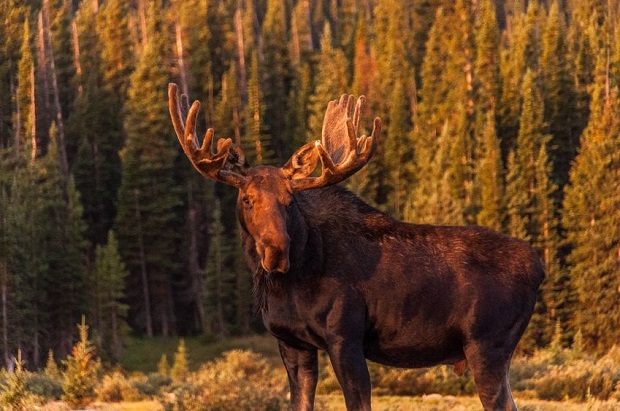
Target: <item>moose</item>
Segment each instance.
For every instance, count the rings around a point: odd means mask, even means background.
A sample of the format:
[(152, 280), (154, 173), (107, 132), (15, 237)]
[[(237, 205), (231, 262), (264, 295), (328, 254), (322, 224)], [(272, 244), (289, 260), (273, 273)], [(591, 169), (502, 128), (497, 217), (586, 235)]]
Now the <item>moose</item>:
[(370, 410), (371, 384), (366, 359), (389, 366), (412, 368), (452, 363), (459, 372), (469, 365), (484, 410), (516, 410), (507, 378), (512, 355), (531, 317), (544, 272), (536, 252), (525, 242), (478, 226), (439, 226), (410, 224), (398, 221), (370, 206), (338, 184), (362, 168), (374, 155), (381, 132), (381, 119), (375, 118), (371, 136), (358, 136), (361, 109), (365, 99), (346, 95), (328, 103), (324, 118), (321, 140), (305, 144), (280, 168), (262, 165), (250, 167), (241, 149), (229, 139), (220, 139), (214, 144), (214, 131), (209, 127), (200, 145), (195, 132), (200, 103), (196, 100), (190, 108), (186, 95), (179, 98), (176, 84), (170, 83), (168, 90), (171, 119), (180, 144), (194, 167), (206, 177), (238, 188), (236, 209), (242, 230), (242, 242), (246, 262), (253, 273), (254, 296), (267, 329), (276, 338), (289, 381), (291, 408), (297, 410), (313, 410), (318, 374), (318, 350), (326, 351), (343, 392), (347, 410)]

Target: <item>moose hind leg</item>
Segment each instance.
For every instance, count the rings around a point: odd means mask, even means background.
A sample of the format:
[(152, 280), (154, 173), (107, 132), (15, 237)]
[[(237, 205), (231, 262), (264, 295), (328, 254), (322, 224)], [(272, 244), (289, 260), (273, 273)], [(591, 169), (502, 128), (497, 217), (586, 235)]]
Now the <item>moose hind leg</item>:
[(315, 393), (318, 377), (318, 357), (316, 349), (311, 349), (305, 350), (294, 348), (281, 341), (278, 341), (280, 353), (288, 375), (290, 390), (291, 409), (295, 411), (312, 411), (314, 406)]
[(518, 410), (514, 402), (508, 380), (508, 372), (511, 356), (487, 347), (474, 346), (466, 348), (465, 353), (474, 377), (474, 379), (479, 396), (485, 411), (516, 411)]

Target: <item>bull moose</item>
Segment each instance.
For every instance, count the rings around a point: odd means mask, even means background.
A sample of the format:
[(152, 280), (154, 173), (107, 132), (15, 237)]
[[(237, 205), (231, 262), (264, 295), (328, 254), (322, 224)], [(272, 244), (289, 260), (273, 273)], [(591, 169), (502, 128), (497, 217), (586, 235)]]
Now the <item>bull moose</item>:
[(481, 227), (416, 225), (397, 221), (367, 204), (346, 189), (336, 185), (362, 168), (373, 157), (380, 135), (381, 121), (376, 117), (371, 135), (358, 137), (361, 108), (365, 98), (345, 95), (327, 105), (321, 140), (302, 145), (283, 167), (249, 166), (241, 149), (229, 139), (220, 139), (213, 145), (214, 129), (208, 129), (202, 143), (198, 142), (195, 129), (200, 103), (195, 100), (190, 109), (186, 95), (179, 100), (176, 84), (170, 84), (168, 92), (171, 118), (181, 146), (195, 168), (206, 177), (235, 187), (239, 190), (236, 209), (242, 229), (242, 242), (246, 261), (253, 273), (254, 294), (267, 330), (277, 338), (280, 352), (289, 380), (291, 407), (295, 410), (313, 410), (318, 373), (317, 350), (326, 351), (342, 389), (348, 410), (370, 410), (371, 383), (365, 359), (391, 366), (409, 368), (451, 364), (460, 369), (469, 364), (479, 396), (485, 410), (516, 410), (507, 378), (511, 357), (530, 319), (544, 272), (537, 254), (527, 243)]

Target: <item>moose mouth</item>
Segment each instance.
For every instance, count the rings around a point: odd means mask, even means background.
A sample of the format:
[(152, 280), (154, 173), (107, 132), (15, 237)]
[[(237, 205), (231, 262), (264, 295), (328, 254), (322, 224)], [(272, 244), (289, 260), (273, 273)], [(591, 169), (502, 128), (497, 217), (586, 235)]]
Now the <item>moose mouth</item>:
[(274, 247), (264, 246), (263, 244), (257, 243), (257, 250), (261, 260), (261, 264), (264, 270), (270, 273), (276, 272), (285, 273), (289, 270), (288, 246), (283, 250)]

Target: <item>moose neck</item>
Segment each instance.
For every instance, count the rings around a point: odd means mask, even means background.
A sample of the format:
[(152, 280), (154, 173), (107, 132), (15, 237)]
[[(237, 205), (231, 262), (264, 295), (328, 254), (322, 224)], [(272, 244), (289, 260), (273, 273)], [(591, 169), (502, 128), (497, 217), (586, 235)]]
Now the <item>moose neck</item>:
[(323, 275), (325, 250), (334, 245), (326, 243), (332, 238), (343, 239), (358, 235), (370, 240), (376, 239), (392, 229), (394, 221), (390, 217), (368, 205), (352, 193), (338, 185), (296, 193), (287, 218), (287, 232), (291, 239), (289, 255), (290, 267), (288, 273), (268, 273), (261, 266), (254, 239), (244, 227), (244, 222), (241, 220), (243, 248), (247, 264), (253, 272), (254, 293), (256, 309), (267, 310), (265, 297), (267, 292), (278, 292), (281, 286), (300, 281), (311, 276)]

